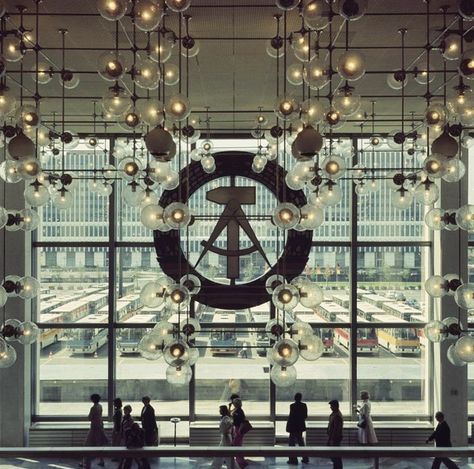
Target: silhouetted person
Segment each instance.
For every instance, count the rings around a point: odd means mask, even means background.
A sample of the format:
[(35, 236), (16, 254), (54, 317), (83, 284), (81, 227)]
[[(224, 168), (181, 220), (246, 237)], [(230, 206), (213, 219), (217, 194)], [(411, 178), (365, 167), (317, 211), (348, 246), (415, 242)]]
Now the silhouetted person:
[[(132, 449), (143, 448), (145, 441), (145, 436), (144, 431), (137, 423), (133, 422), (130, 427), (126, 430), (125, 437), (125, 444), (128, 449)], [(150, 466), (146, 458), (135, 458), (135, 460), (139, 469), (149, 469)], [(133, 462), (133, 458), (125, 458), (122, 467), (124, 469), (130, 469)]]
[[(444, 419), (444, 415), (442, 412), (438, 412), (434, 415), (438, 423), (438, 424), (435, 430), (431, 435), (426, 441), (427, 443), (435, 440), (436, 444), (436, 447), (451, 447), (450, 430), (449, 426)], [(431, 465), (432, 469), (436, 469), (440, 468), (442, 462), (445, 466), (451, 469), (455, 469), (459, 467), (450, 459), (446, 457), (436, 457)]]
[[(99, 403), (101, 398), (99, 394), (91, 394), (90, 399), (93, 403), (88, 416), (88, 420), (90, 421), (90, 429), (86, 437), (85, 446), (103, 446), (108, 444), (108, 440), (105, 434), (102, 416), (102, 407)], [(86, 469), (91, 468), (91, 458), (85, 458), (83, 464)], [(103, 458), (100, 458), (99, 465), (104, 467), (104, 462)]]
[[(329, 403), (332, 412), (329, 417), (329, 422), (327, 430), (328, 439), (327, 444), (329, 446), (340, 446), (343, 436), (343, 418), (341, 413), (339, 409), (339, 400), (331, 400)], [(342, 469), (343, 467), (342, 459), (338, 457), (332, 458), (331, 459), (333, 463), (333, 469)]]
[[(242, 446), (243, 442), (244, 434), (240, 430), (241, 425), (246, 419), (245, 414), (242, 408), (242, 402), (240, 398), (236, 397), (232, 401), (232, 407), (231, 414), (233, 421), (234, 431), (233, 442), (233, 446)], [(248, 465), (248, 463), (243, 456), (237, 456), (235, 459), (241, 469), (242, 469)]]
[[(221, 418), (219, 425), (219, 430), (221, 437), (219, 445), (223, 447), (232, 446), (232, 442), (233, 438), (232, 433), (233, 421), (230, 415), (229, 409), (227, 405), (222, 405), (219, 407), (219, 411)], [(212, 469), (221, 469), (224, 462), (224, 460), (228, 469), (233, 469), (234, 465), (233, 457), (230, 456), (226, 457), (215, 457), (211, 466)]]
[(228, 405), (228, 407), (231, 417), (235, 409), (235, 407), (233, 403), (234, 399), (240, 399), (240, 398), (239, 394), (233, 393), (230, 397), (230, 401)]
[(158, 428), (157, 426), (154, 408), (150, 404), (150, 397), (145, 396), (141, 399), (144, 406), (141, 413), (141, 418), (142, 426), (144, 431), (145, 439), (145, 446), (158, 446)]
[(120, 446), (121, 442), (121, 424), (123, 415), (122, 410), (122, 400), (119, 398), (115, 398), (113, 402), (114, 408), (113, 421), (112, 442), (112, 446)]
[[(302, 393), (296, 393), (294, 397), (295, 402), (290, 405), (290, 411), (286, 426), (286, 430), (289, 434), (289, 446), (293, 448), (297, 444), (300, 446), (305, 446), (303, 437), (303, 433), (306, 429), (305, 421), (308, 417), (308, 413), (306, 404), (302, 402)], [(298, 461), (296, 457), (290, 457), (287, 463), (290, 464), (298, 464)], [(309, 461), (308, 457), (304, 457), (302, 460), (303, 463), (308, 463)]]
[(371, 416), (371, 409), (370, 396), (367, 391), (361, 391), (360, 397), (363, 402), (361, 406), (358, 406), (357, 411), (359, 413), (358, 432), (358, 440), (361, 445), (373, 445), (378, 442), (374, 428), (373, 423)]

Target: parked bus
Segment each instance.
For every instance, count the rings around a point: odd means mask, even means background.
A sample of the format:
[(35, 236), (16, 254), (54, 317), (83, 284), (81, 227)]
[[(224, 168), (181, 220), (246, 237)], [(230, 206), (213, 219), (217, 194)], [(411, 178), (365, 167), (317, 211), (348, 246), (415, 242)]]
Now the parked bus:
[(108, 319), (107, 315), (101, 314), (93, 314), (82, 318), (76, 322), (76, 324), (87, 323), (97, 323), (95, 327), (84, 329), (73, 329), (71, 338), (67, 342), (67, 349), (70, 350), (71, 354), (93, 354), (99, 350), (107, 341), (107, 329), (106, 324)]
[(333, 293), (332, 296), (332, 301), (337, 304), (344, 307), (345, 308), (349, 308), (350, 306), (350, 298), (348, 294), (344, 293)]
[(393, 315), (397, 317), (406, 321), (410, 321), (410, 317), (413, 315), (420, 315), (421, 311), (403, 302), (397, 302), (391, 301), (393, 302), (387, 302), (382, 305), (382, 309), (388, 314)]
[(349, 314), (349, 310), (345, 307), (333, 302), (327, 301), (323, 301), (316, 309), (316, 311), (329, 322), (336, 322), (336, 316), (339, 314)]
[(213, 319), (213, 323), (219, 323), (224, 325), (211, 330), (209, 344), (212, 355), (219, 355), (223, 354), (230, 355), (237, 355), (238, 351), (238, 344), (236, 336), (235, 323), (235, 313), (231, 311), (216, 310)]
[[(370, 321), (359, 316), (357, 326), (357, 345), (356, 349), (358, 354), (378, 354), (379, 352), (377, 335), (375, 329), (370, 326)], [(336, 342), (348, 350), (350, 347), (350, 329), (346, 328), (335, 328), (335, 338)], [(350, 322), (349, 315), (337, 315), (337, 322)], [(367, 324), (368, 327), (360, 327), (360, 323)]]
[(376, 314), (384, 314), (384, 310), (383, 310), (379, 307), (371, 303), (364, 301), (358, 301), (357, 304), (357, 314), (359, 318), (362, 318), (366, 320), (371, 321), (373, 315)]
[[(388, 327), (384, 328), (377, 328), (378, 344), (395, 354), (409, 354), (416, 355), (420, 353), (420, 341), (415, 328), (399, 328)], [(408, 322), (395, 316), (385, 314), (383, 315), (373, 315), (372, 322), (381, 323), (392, 323), (396, 322), (403, 323)]]
[(360, 298), (358, 294), (358, 296), (359, 300), (372, 304), (380, 308), (381, 308), (384, 303), (394, 302), (395, 300), (379, 294), (372, 293), (367, 293), (360, 295)]
[(41, 329), (39, 341), (40, 345), (40, 349), (47, 347), (52, 344), (57, 343), (64, 334), (64, 329), (60, 328), (54, 328), (54, 324), (62, 323), (62, 315), (55, 313), (45, 313), (41, 315), (41, 319), (42, 323), (52, 324), (52, 327), (48, 329)]
[[(146, 328), (127, 328), (125, 329), (120, 329), (117, 335), (117, 349), (122, 355), (129, 354), (134, 354), (138, 353), (138, 344), (147, 330)], [(156, 321), (157, 317), (156, 314), (145, 314), (142, 312), (130, 317), (123, 321), (128, 325), (132, 324), (151, 323), (149, 327), (152, 327)]]
[[(410, 320), (410, 322), (419, 323), (427, 323), (426, 318), (422, 315), (411, 315)], [(426, 338), (424, 334), (424, 330), (425, 329), (421, 328), (420, 329), (416, 329), (417, 335), (419, 337), (421, 345), (426, 346)]]
[[(326, 323), (329, 321), (327, 319), (310, 308), (305, 307), (301, 305), (298, 305), (293, 312), (295, 316), (295, 319), (309, 324), (316, 323)], [(324, 348), (324, 354), (332, 354), (334, 351), (334, 333), (333, 329), (322, 327), (320, 325), (313, 327), (314, 334), (319, 336), (323, 342)]]

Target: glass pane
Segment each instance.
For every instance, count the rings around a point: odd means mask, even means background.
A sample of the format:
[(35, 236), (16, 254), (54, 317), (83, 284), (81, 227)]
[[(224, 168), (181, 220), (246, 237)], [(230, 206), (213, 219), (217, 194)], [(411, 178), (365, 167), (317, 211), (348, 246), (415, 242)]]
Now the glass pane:
[(105, 416), (107, 412), (107, 328), (98, 327), (94, 329), (47, 329), (42, 331), (39, 343), (39, 405), (38, 414), (43, 415), (59, 415), (67, 417), (76, 416), (87, 417), (90, 407), (89, 396), (94, 393), (101, 395)]

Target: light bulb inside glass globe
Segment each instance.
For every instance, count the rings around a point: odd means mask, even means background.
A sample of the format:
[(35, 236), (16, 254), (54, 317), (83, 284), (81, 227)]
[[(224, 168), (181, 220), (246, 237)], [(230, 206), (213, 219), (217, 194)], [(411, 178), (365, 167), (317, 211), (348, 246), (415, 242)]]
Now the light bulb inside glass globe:
[(304, 359), (309, 361), (313, 361), (319, 359), (322, 355), (324, 351), (324, 345), (321, 338), (318, 336), (310, 334), (312, 335), (305, 335), (298, 339), (298, 344), (300, 352), (300, 356)]
[(272, 300), (276, 308), (285, 311), (290, 311), (294, 309), (297, 305), (300, 299), (300, 295), (298, 289), (294, 286), (290, 284), (284, 283), (275, 288), (272, 294)]
[(164, 12), (163, 7), (161, 3), (150, 0), (137, 0), (134, 4), (134, 22), (138, 29), (147, 32), (154, 30), (158, 27)]
[(38, 327), (34, 322), (27, 321), (20, 324), (18, 341), (24, 345), (29, 345), (35, 342), (40, 335), (40, 331)]
[(143, 336), (138, 345), (138, 351), (142, 357), (148, 360), (157, 360), (162, 356), (164, 344), (161, 336), (152, 332), (149, 332)]
[(293, 97), (287, 96), (282, 96), (277, 98), (274, 109), (276, 115), (281, 119), (286, 121), (291, 120), (297, 117), (299, 111), (299, 107), (296, 101)]
[(444, 341), (447, 337), (447, 329), (445, 324), (441, 321), (433, 320), (428, 323), (424, 328), (424, 333), (427, 339), (433, 342), (440, 342)]
[(133, 67), (133, 79), (136, 84), (141, 88), (149, 90), (157, 89), (160, 81), (161, 73), (157, 63), (156, 63), (147, 57), (142, 59), (140, 56)]
[(16, 362), (17, 356), (15, 349), (9, 344), (7, 344), (6, 349), (4, 352), (0, 352), (0, 369), (4, 368), (8, 368), (12, 366)]
[(442, 42), (441, 47), (443, 57), (447, 60), (458, 60), (461, 55), (461, 35), (454, 33), (446, 36)]
[(179, 367), (187, 364), (189, 360), (189, 356), (188, 351), (189, 347), (183, 340), (179, 339), (177, 340), (175, 339), (166, 345), (164, 351), (163, 355), (166, 362), (170, 365), (175, 367)]
[(176, 387), (180, 387), (187, 386), (191, 380), (192, 376), (192, 368), (186, 364), (176, 367), (169, 365), (166, 371), (166, 379), (169, 384)]
[(166, 116), (170, 118), (175, 121), (180, 121), (184, 120), (188, 117), (191, 112), (191, 107), (188, 99), (183, 95), (178, 94), (170, 97), (165, 106)]
[(106, 113), (109, 113), (113, 116), (119, 116), (124, 114), (131, 108), (132, 104), (130, 97), (124, 89), (117, 85), (112, 87), (111, 87), (103, 97), (101, 101), (103, 109)]
[(455, 351), (459, 359), (465, 362), (474, 362), (474, 338), (470, 335), (466, 335), (461, 337), (456, 341), (455, 346)]
[(413, 202), (414, 197), (412, 193), (402, 187), (393, 193), (392, 199), (392, 203), (395, 208), (402, 210), (404, 210), (411, 206)]
[(113, 81), (121, 79), (124, 75), (128, 68), (124, 57), (117, 51), (110, 51), (104, 53), (99, 56), (97, 63), (97, 69), (100, 76), (104, 79), (108, 81)]
[(290, 229), (294, 227), (299, 221), (299, 211), (297, 207), (293, 204), (289, 203), (280, 203), (275, 209), (273, 213), (273, 223), (278, 227), (282, 229)]
[(439, 189), (437, 185), (431, 182), (427, 179), (426, 181), (421, 183), (417, 186), (415, 190), (414, 195), (415, 200), (424, 205), (431, 205), (437, 201), (439, 197)]
[(337, 70), (340, 76), (344, 79), (348, 81), (355, 81), (360, 79), (365, 73), (365, 60), (364, 56), (360, 52), (354, 51), (347, 51), (340, 56), (337, 65)]
[(474, 231), (474, 204), (467, 204), (460, 207), (456, 214), (456, 222), (461, 229), (468, 231)]
[(164, 213), (164, 219), (169, 226), (173, 229), (181, 229), (187, 226), (191, 219), (191, 214), (189, 208), (185, 204), (178, 202), (173, 202), (165, 208)]
[(325, 62), (317, 57), (315, 57), (304, 67), (303, 74), (303, 79), (306, 84), (313, 90), (319, 90), (325, 86), (329, 81), (330, 73), (329, 69), (329, 65)]
[(270, 377), (275, 386), (280, 387), (288, 387), (294, 385), (296, 381), (297, 375), (296, 369), (294, 366), (282, 367), (278, 365), (273, 365), (270, 373)]
[(97, 5), (98, 10), (101, 16), (105, 19), (111, 21), (117, 21), (123, 17), (126, 13), (128, 8), (129, 2), (128, 0), (98, 0)]
[(449, 362), (455, 366), (462, 367), (460, 366), (465, 366), (467, 363), (458, 356), (456, 349), (455, 344), (451, 344), (448, 349), (446, 354), (449, 361)]
[(163, 74), (165, 85), (170, 86), (174, 85), (178, 83), (180, 79), (179, 69), (178, 68), (175, 64), (167, 63), (164, 67), (164, 74)]
[(468, 310), (474, 309), (474, 283), (466, 283), (458, 287), (455, 292), (454, 297), (456, 304), (461, 308)]

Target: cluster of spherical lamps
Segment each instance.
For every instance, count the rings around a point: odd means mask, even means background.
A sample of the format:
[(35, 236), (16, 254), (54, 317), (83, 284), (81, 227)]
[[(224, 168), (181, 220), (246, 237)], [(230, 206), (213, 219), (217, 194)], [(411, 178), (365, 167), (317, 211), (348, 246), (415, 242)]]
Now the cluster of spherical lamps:
[[(30, 321), (26, 321), (22, 322), (16, 319), (11, 318), (4, 321), (0, 329), (0, 368), (9, 368), (16, 362), (17, 356), (16, 351), (10, 343), (16, 341), (24, 345), (28, 345), (34, 343), (37, 339), (39, 335), (39, 330), (36, 324)], [(31, 299), (37, 296), (40, 290), (39, 282), (33, 277), (27, 276), (21, 277), (14, 275), (10, 275), (5, 277), (4, 281), (0, 287), (0, 307), (4, 307), (9, 297), (18, 297), (26, 300)]]
[(272, 301), (278, 312), (276, 318), (269, 321), (265, 328), (268, 337), (276, 343), (267, 353), (267, 358), (272, 367), (270, 375), (272, 381), (276, 386), (283, 387), (291, 386), (297, 380), (297, 373), (294, 365), (299, 357), (309, 361), (314, 361), (321, 357), (324, 347), (321, 338), (315, 334), (311, 326), (307, 323), (297, 320), (288, 329), (286, 325), (287, 316), (299, 303), (305, 307), (313, 309), (323, 301), (324, 297), (322, 289), (305, 277), (300, 275), (288, 283), (282, 275), (271, 275), (266, 282), (267, 292), (272, 295)]
[(138, 347), (141, 355), (148, 360), (156, 360), (163, 357), (168, 366), (166, 373), (166, 379), (171, 385), (183, 386), (188, 384), (192, 376), (191, 366), (195, 364), (199, 356), (199, 350), (193, 346), (191, 341), (195, 339), (201, 330), (199, 322), (194, 318), (190, 318), (187, 312), (192, 295), (197, 294), (201, 287), (199, 279), (193, 275), (187, 274), (182, 277), (179, 283), (174, 283), (172, 279), (163, 276), (144, 285), (140, 294), (140, 298), (144, 305), (150, 307), (157, 307), (165, 303), (165, 311), (171, 313), (180, 312), (183, 317), (179, 324), (173, 324), (165, 320), (156, 324), (153, 329), (142, 337)]

